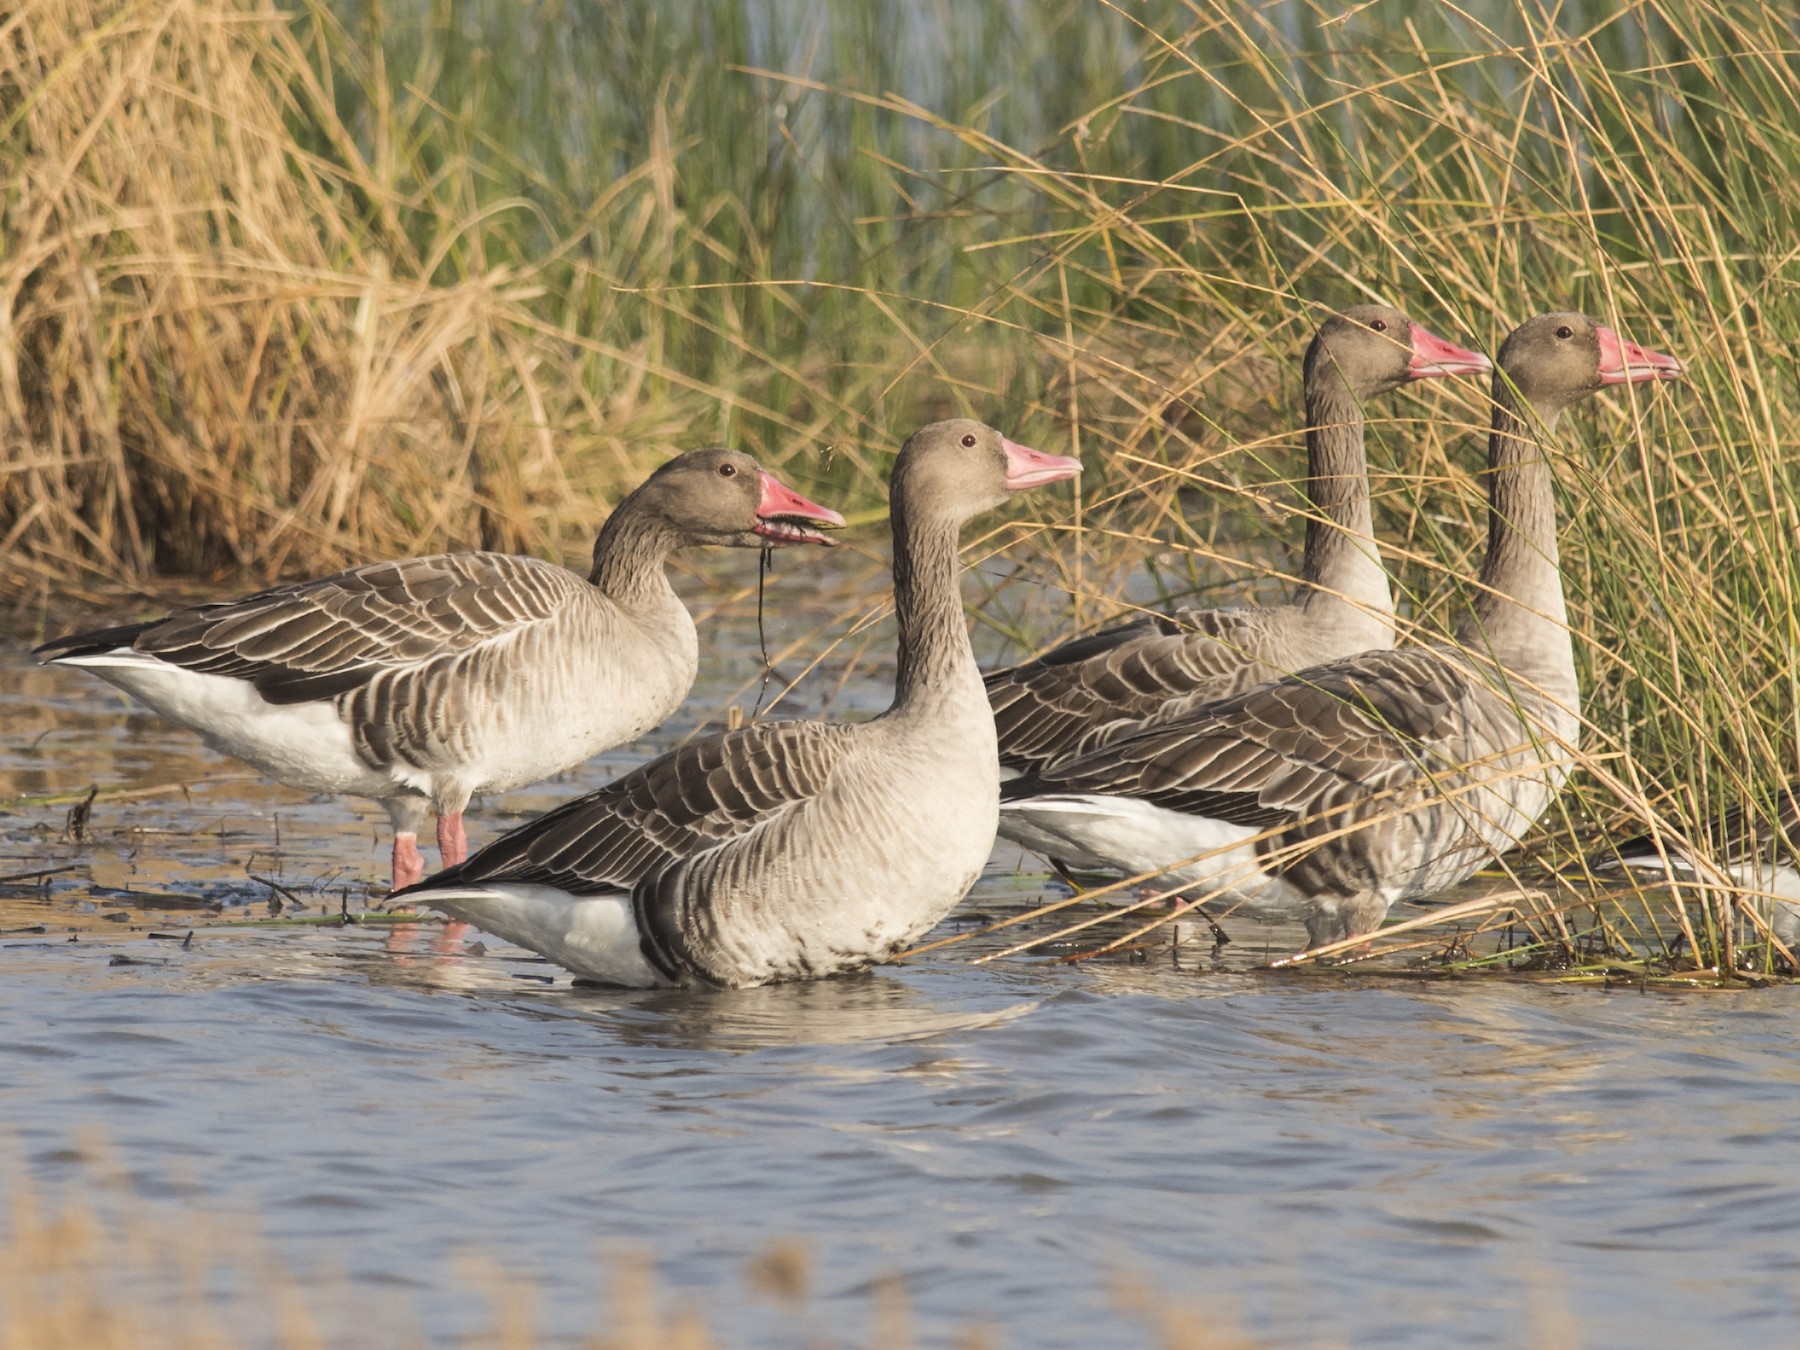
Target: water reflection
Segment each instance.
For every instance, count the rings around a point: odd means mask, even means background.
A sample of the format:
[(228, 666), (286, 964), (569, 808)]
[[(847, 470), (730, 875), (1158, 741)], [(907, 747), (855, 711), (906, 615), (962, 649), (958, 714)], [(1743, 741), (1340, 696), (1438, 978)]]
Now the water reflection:
[(652, 996), (622, 1003), (600, 989), (582, 989), (559, 1005), (558, 1015), (606, 1019), (607, 1033), (631, 1044), (697, 1050), (744, 1050), (806, 1046), (896, 1045), (1001, 1026), (1023, 1018), (1039, 1005), (1036, 999), (995, 1004), (991, 997), (940, 1002), (912, 983), (874, 972), (835, 980), (696, 995), (654, 990)]
[(382, 945), (387, 959), (364, 972), (372, 983), (422, 992), (510, 997), (512, 1011), (565, 1024), (596, 1023), (607, 1036), (632, 1044), (673, 1049), (741, 1051), (778, 1047), (897, 1044), (997, 1026), (1021, 1018), (1037, 1006), (1037, 1000), (996, 1001), (994, 996), (937, 998), (915, 984), (879, 971), (825, 981), (741, 990), (623, 990), (571, 981), (563, 971), (527, 953), (479, 937), (446, 951), (440, 945), (441, 925), (419, 924), (398, 943), (392, 936)]

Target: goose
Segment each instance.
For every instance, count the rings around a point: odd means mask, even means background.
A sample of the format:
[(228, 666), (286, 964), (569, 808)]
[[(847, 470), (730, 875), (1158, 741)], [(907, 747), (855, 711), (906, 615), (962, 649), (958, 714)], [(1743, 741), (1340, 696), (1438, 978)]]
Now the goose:
[(599, 533), (588, 578), (535, 558), (484, 552), (451, 553), (375, 563), (227, 601), (191, 606), (156, 620), (65, 636), (35, 649), (40, 662), (88, 671), (277, 781), (305, 791), (352, 794), (381, 801), (393, 825), (392, 888), (416, 883), (425, 873), (416, 840), (428, 807), (436, 809), (439, 855), (451, 866), (468, 853), (462, 811), (476, 792), (501, 791), (547, 778), (654, 727), (678, 707), (697, 674), (697, 630), (663, 570), (669, 551), (688, 545), (768, 546), (830, 543), (816, 526), (842, 526), (842, 516), (795, 493), (741, 452), (715, 448), (687, 452), (667, 462), (617, 505)]
[(1073, 477), (1080, 462), (1017, 445), (981, 422), (959, 419), (928, 425), (907, 440), (894, 464), (890, 491), (898, 661), (893, 705), (874, 720), (853, 724), (800, 721), (760, 722), (691, 743), (500, 838), (464, 862), (398, 894), (532, 950), (586, 979), (620, 986), (744, 987), (858, 970), (905, 948), (931, 929), (968, 891), (990, 856), (998, 811), (999, 770), (993, 722), (973, 655), (957, 583), (959, 527), (1016, 492)]
[[(1795, 852), (1800, 839), (1800, 786), (1799, 782), (1779, 789), (1772, 814), (1740, 802), (1707, 824), (1705, 834), (1724, 877), (1752, 896), (1769, 898), (1767, 917), (1774, 936), (1792, 951), (1800, 949), (1800, 855)], [(1625, 868), (1642, 875), (1645, 880), (1670, 879), (1692, 882), (1705, 873), (1686, 849), (1646, 833), (1610, 845), (1586, 859), (1589, 870), (1598, 874)]]
[(1300, 672), (1009, 783), (1003, 790), (1001, 834), (1045, 854), (1136, 874), (1158, 872), (1183, 890), (1216, 894), (1220, 903), (1259, 921), (1300, 920), (1312, 946), (1373, 931), (1395, 900), (1421, 897), (1467, 877), (1484, 860), (1511, 847), (1547, 807), (1566, 775), (1563, 750), (1577, 742), (1579, 694), (1559, 570), (1553, 480), (1536, 430), (1550, 431), (1566, 408), (1609, 385), (1677, 378), (1681, 363), (1622, 340), (1611, 329), (1578, 313), (1552, 313), (1529, 319), (1507, 338), (1498, 357), (1489, 453), (1489, 543), (1476, 598), (1453, 643), (1361, 653)]
[(1258, 683), (1361, 651), (1393, 647), (1396, 611), (1374, 538), (1364, 442), (1364, 404), (1415, 380), (1490, 371), (1488, 357), (1444, 341), (1387, 305), (1361, 305), (1333, 314), (1319, 328), (1303, 358), (1303, 393), (1307, 426), (1309, 518), (1297, 593), (1285, 604), (1257, 609), (1186, 609), (1154, 615), (1072, 641), (1028, 663), (988, 675), (986, 684), (995, 715), (1003, 767), (1022, 773), (1244, 691)]

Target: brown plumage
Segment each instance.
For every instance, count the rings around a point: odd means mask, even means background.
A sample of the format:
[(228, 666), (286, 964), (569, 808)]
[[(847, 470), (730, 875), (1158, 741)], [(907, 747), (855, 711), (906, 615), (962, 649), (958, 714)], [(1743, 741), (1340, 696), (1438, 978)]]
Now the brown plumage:
[(1299, 587), (1289, 603), (1258, 609), (1187, 609), (1151, 616), (1065, 644), (1030, 662), (986, 677), (1005, 768), (1027, 772), (1249, 689), (1258, 684), (1347, 654), (1393, 646), (1395, 607), (1375, 543), (1364, 449), (1364, 403), (1416, 379), (1489, 370), (1488, 358), (1443, 341), (1387, 306), (1367, 305), (1344, 310), (1322, 324), (1304, 356), (1303, 381), (1309, 460), (1306, 494), (1311, 508)]
[(588, 579), (538, 559), (485, 553), (445, 554), (372, 564), (224, 602), (195, 606), (154, 621), (66, 637), (36, 650), (41, 661), (88, 668), (226, 752), (295, 787), (373, 797), (384, 802), (395, 830), (394, 883), (409, 884), (423, 871), (414, 840), (428, 808), (437, 808), (440, 851), (452, 863), (467, 854), (460, 814), (472, 795), (543, 779), (648, 729), (672, 712), (692, 685), (698, 656), (693, 622), (669, 584), (662, 564), (672, 548), (698, 544), (749, 546), (827, 541), (813, 526), (842, 524), (840, 516), (800, 497), (739, 452), (703, 449), (676, 457), (621, 502), (599, 534)]
[(1301, 919), (1313, 944), (1373, 930), (1394, 900), (1426, 895), (1466, 876), (1485, 859), (1510, 848), (1552, 801), (1579, 733), (1578, 692), (1559, 574), (1552, 480), (1529, 417), (1548, 431), (1565, 408), (1612, 382), (1673, 378), (1680, 363), (1635, 347), (1583, 315), (1553, 314), (1530, 319), (1509, 337), (1499, 356), (1489, 462), (1490, 541), (1475, 603), (1454, 644), (1364, 653), (1307, 670), (1049, 767), (1005, 788), (1001, 832), (1050, 856), (1138, 873), (1160, 871), (1192, 893), (1218, 892), (1220, 904), (1258, 919)]
[(991, 717), (971, 650), (958, 585), (957, 535), (962, 523), (1019, 490), (1071, 477), (1080, 465), (1016, 445), (980, 423), (958, 419), (923, 428), (902, 449), (893, 474), (894, 595), (900, 639), (895, 695), (891, 709), (871, 721), (847, 725), (801, 722), (758, 724), (689, 744), (521, 828), (404, 895), (534, 950), (588, 978), (625, 985), (668, 983), (738, 987), (859, 969), (909, 945), (941, 919), (974, 882), (991, 849), (998, 806), (998, 768)]

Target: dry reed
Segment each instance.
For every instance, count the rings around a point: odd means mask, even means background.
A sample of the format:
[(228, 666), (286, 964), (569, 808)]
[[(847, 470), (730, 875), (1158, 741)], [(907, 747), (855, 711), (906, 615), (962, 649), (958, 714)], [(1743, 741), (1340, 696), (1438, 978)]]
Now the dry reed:
[[(296, 1278), (258, 1236), (252, 1219), (204, 1213), (172, 1213), (136, 1198), (102, 1141), (89, 1137), (70, 1149), (84, 1159), (72, 1185), (49, 1192), (12, 1172), (7, 1210), (0, 1218), (0, 1350), (223, 1350), (252, 1345), (293, 1349), (423, 1346), (432, 1343), (404, 1302), (356, 1288), (346, 1276)], [(690, 1306), (675, 1307), (646, 1252), (616, 1251), (604, 1258), (606, 1296), (581, 1344), (587, 1350), (705, 1350), (740, 1343), (728, 1321)], [(810, 1244), (778, 1238), (744, 1267), (744, 1298), (769, 1304), (799, 1344), (867, 1344), (875, 1350), (904, 1350), (916, 1344), (904, 1282), (890, 1277), (873, 1282), (867, 1337), (821, 1339), (820, 1328), (834, 1321), (818, 1300)], [(1257, 1343), (1221, 1320), (1134, 1279), (1119, 1279), (1113, 1293), (1121, 1312), (1120, 1342), (1166, 1350), (1248, 1350)], [(488, 1308), (487, 1326), (462, 1331), (455, 1343), (484, 1350), (526, 1350), (545, 1344), (571, 1345), (566, 1336), (546, 1337), (536, 1329), (537, 1298), (529, 1277), (473, 1253), (458, 1262), (457, 1284), (480, 1294)], [(970, 1325), (957, 1332), (954, 1344), (972, 1350), (1006, 1344), (1002, 1329)]]

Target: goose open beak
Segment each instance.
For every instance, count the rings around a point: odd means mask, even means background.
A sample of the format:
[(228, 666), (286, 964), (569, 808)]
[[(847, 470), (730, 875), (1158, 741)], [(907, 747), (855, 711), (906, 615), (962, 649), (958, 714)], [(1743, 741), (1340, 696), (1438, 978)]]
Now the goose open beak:
[(1005, 485), (1009, 491), (1016, 492), (1074, 477), (1081, 472), (1082, 466), (1076, 458), (1040, 452), (1002, 437), (1002, 445), (1006, 458), (1006, 472)]
[(1679, 359), (1640, 346), (1621, 338), (1607, 326), (1596, 324), (1595, 331), (1600, 347), (1599, 377), (1602, 385), (1610, 385), (1682, 378), (1686, 368)]
[(835, 528), (844, 526), (845, 520), (839, 513), (816, 503), (792, 490), (767, 471), (760, 472), (761, 493), (754, 533), (775, 544), (816, 544), (830, 546), (834, 542), (812, 525)]
[(1439, 337), (1417, 324), (1412, 324), (1412, 354), (1407, 367), (1408, 380), (1489, 372), (1492, 367), (1489, 358), (1478, 352), (1455, 345)]

